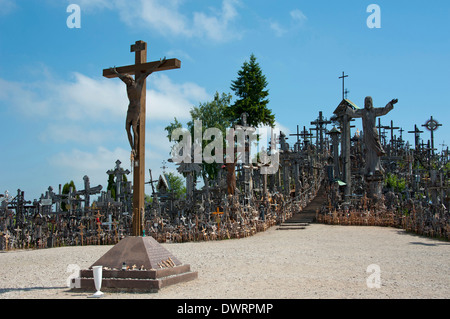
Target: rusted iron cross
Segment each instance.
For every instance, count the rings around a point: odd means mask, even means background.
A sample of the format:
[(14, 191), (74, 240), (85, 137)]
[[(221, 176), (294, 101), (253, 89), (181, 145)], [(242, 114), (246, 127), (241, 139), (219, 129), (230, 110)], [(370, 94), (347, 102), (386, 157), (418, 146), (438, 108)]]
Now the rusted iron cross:
[[(137, 130), (139, 135), (133, 171), (133, 211), (132, 236), (142, 236), (143, 228), (142, 216), (144, 213), (144, 199), (145, 195), (144, 191), (145, 181), (145, 129), (146, 107), (146, 80), (144, 79), (140, 94), (140, 105), (139, 122)], [(181, 68), (181, 62), (177, 59), (168, 59), (161, 63), (161, 61), (147, 62), (147, 43), (143, 41), (136, 41), (134, 45), (131, 45), (131, 52), (135, 52), (135, 64), (115, 68), (116, 72), (112, 69), (103, 69), (103, 76), (109, 78), (114, 78), (125, 74), (134, 75), (136, 80), (139, 75), (150, 72), (155, 72)]]

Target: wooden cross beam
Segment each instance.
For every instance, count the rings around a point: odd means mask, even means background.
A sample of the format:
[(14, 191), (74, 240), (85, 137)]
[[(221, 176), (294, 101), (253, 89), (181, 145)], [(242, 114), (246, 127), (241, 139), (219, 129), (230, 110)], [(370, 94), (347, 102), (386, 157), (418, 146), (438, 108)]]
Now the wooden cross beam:
[(289, 136), (296, 136), (297, 138), (297, 142), (300, 142), (300, 137), (301, 135), (299, 131), (299, 125), (297, 125), (297, 133), (295, 134), (289, 134)]
[(321, 111), (319, 111), (319, 116), (316, 120), (311, 122), (311, 125), (314, 125), (322, 127), (324, 125), (331, 124), (332, 122), (328, 120), (323, 117), (323, 112)]
[[(145, 181), (145, 130), (146, 108), (146, 80), (144, 79), (141, 89), (138, 93), (140, 97), (140, 101), (139, 124), (137, 128), (138, 134), (138, 141), (134, 157), (135, 159), (133, 173), (133, 215), (132, 236), (142, 236), (143, 227), (142, 218), (144, 211), (144, 199), (145, 195), (144, 191)], [(135, 64), (115, 68), (116, 72), (111, 68), (103, 70), (103, 76), (109, 78), (114, 78), (124, 74), (135, 75), (136, 80), (142, 74), (146, 74), (150, 72), (155, 72), (181, 68), (181, 62), (177, 59), (170, 59), (161, 61), (147, 62), (147, 43), (143, 41), (137, 41), (131, 47), (130, 51), (135, 53)]]
[[(121, 74), (127, 74), (134, 75), (139, 72), (144, 73), (153, 69), (161, 62), (159, 61), (152, 61), (154, 62), (141, 63), (138, 70), (136, 70), (137, 65), (130, 65), (116, 68), (117, 72)], [(177, 59), (168, 59), (165, 63), (153, 71), (154, 72), (163, 71), (180, 68), (181, 66), (181, 61)], [(114, 78), (118, 76), (110, 69), (103, 69), (103, 76), (107, 78)]]
[(81, 244), (83, 247), (84, 237), (84, 233), (83, 229), (87, 227), (82, 224), (81, 223), (79, 227), (81, 239)]
[(420, 142), (420, 134), (424, 132), (422, 131), (420, 131), (417, 126), (416, 124), (415, 127), (414, 131), (408, 131), (408, 133), (413, 133), (415, 136), (415, 149), (417, 150), (420, 145), (419, 146)]
[(391, 125), (389, 126), (382, 126), (382, 128), (387, 129), (391, 131), (391, 144), (393, 144), (394, 137), (393, 136), (393, 131), (399, 129), (399, 127), (395, 127), (393, 126), (393, 122), (391, 119)]
[(303, 130), (300, 134), (300, 135), (304, 140), (305, 141), (314, 135), (310, 133), (306, 130), (306, 127), (304, 126)]

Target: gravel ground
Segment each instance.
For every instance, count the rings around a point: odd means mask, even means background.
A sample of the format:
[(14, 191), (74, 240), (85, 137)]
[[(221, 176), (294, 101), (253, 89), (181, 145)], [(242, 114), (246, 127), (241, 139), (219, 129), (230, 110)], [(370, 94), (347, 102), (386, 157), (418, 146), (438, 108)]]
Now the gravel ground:
[[(413, 235), (399, 229), (375, 227), (337, 226), (313, 224), (302, 230), (277, 230), (275, 226), (265, 232), (241, 239), (163, 245), (182, 262), (191, 265), (191, 269), (198, 272), (198, 279), (165, 288), (156, 293), (106, 293), (104, 298), (118, 299), (193, 299), (197, 298), (246, 299), (348, 298), (353, 299), (419, 298), (423, 299), (442, 298), (447, 299), (450, 295), (450, 243)], [(93, 293), (72, 292), (68, 287), (68, 279), (75, 274), (75, 269), (86, 269), (113, 246), (87, 246), (0, 252), (0, 299), (85, 299)], [(368, 288), (367, 279), (376, 275), (367, 271), (369, 265), (379, 265), (380, 288)]]

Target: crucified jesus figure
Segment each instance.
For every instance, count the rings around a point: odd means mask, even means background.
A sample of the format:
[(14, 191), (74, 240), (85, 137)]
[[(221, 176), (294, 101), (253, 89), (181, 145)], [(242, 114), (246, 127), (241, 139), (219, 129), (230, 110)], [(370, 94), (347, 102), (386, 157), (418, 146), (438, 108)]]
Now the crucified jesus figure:
[[(115, 67), (110, 69), (126, 84), (127, 91), (127, 95), (129, 100), (129, 104), (126, 119), (126, 129), (128, 137), (129, 142), (132, 149), (132, 154), (134, 158), (137, 154), (139, 135), (138, 131), (138, 127), (140, 123), (141, 103), (141, 94), (143, 87), (145, 79), (158, 68), (164, 63), (165, 63), (166, 59), (160, 60), (159, 65), (144, 73), (136, 74), (136, 80), (131, 75), (127, 74), (122, 74), (118, 73)], [(131, 131), (132, 129), (134, 136), (134, 140)]]

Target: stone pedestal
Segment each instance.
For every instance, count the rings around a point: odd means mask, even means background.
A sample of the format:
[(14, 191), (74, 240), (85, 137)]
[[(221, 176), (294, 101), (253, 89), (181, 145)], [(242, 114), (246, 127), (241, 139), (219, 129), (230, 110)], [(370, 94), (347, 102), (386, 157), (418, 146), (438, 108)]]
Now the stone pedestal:
[(365, 178), (367, 185), (367, 194), (368, 198), (375, 199), (380, 199), (382, 195), (382, 184), (384, 179), (384, 175), (381, 172), (377, 171), (374, 175), (369, 175), (365, 176)]
[[(73, 279), (73, 283), (78, 283), (78, 287), (72, 288), (73, 290), (90, 291), (95, 291), (92, 266), (103, 266), (103, 272), (102, 291), (109, 292), (156, 292), (160, 289), (170, 285), (196, 279), (199, 273), (191, 271), (190, 265), (184, 265), (166, 249), (152, 237), (127, 237), (122, 240), (112, 248), (89, 268), (80, 272), (80, 278)], [(122, 270), (122, 266), (128, 267), (128, 270)]]

